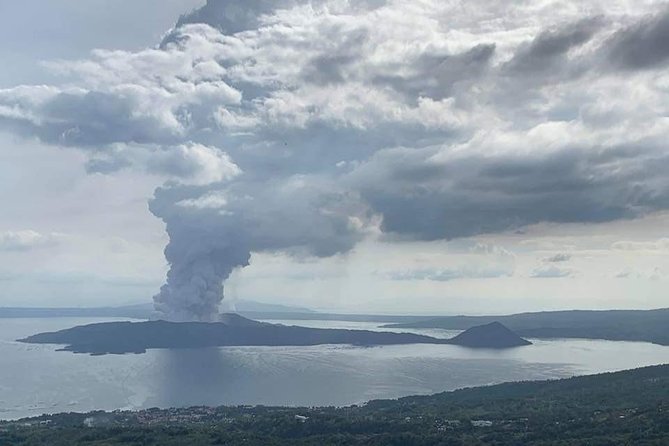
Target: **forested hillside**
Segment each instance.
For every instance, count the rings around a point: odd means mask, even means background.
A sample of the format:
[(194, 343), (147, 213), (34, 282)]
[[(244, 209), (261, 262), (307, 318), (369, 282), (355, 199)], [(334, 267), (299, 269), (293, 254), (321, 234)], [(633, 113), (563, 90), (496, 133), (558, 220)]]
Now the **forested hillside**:
[(664, 365), (629, 371), (553, 381), (516, 383), (468, 389), (428, 396), (376, 401), (360, 407), (334, 408), (206, 407), (125, 412), (54, 415), (0, 424), (0, 445), (32, 446), (37, 445), (69, 446), (76, 445), (209, 445), (235, 444), (256, 445), (537, 445), (669, 445), (669, 366)]

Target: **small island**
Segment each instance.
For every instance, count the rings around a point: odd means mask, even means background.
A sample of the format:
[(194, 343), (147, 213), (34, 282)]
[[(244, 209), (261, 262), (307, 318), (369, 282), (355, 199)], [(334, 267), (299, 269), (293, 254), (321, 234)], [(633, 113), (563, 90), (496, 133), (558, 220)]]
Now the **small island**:
[(520, 346), (530, 345), (532, 343), (522, 338), (499, 322), (493, 322), (485, 325), (475, 326), (448, 340), (453, 344), (473, 348), (490, 348), (499, 349)]
[(235, 314), (222, 315), (221, 322), (170, 322), (161, 320), (138, 322), (112, 322), (91, 324), (58, 331), (37, 334), (17, 341), (28, 343), (65, 345), (63, 351), (96, 355), (109, 354), (145, 353), (147, 349), (165, 349), (233, 346), (309, 346), (327, 344), (342, 344), (368, 346), (411, 344), (448, 344), (474, 348), (488, 348), (497, 349), (523, 346), (532, 344), (497, 322), (472, 328), (451, 339), (442, 339), (411, 333), (380, 332), (361, 330), (311, 328), (258, 322)]

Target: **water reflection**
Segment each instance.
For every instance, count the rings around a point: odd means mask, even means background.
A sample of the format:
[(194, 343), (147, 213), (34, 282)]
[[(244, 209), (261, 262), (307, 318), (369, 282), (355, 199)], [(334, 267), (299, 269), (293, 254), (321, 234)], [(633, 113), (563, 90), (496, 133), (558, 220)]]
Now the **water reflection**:
[(214, 405), (223, 400), (228, 399), (235, 388), (239, 379), (239, 369), (219, 348), (204, 348), (200, 349), (164, 350), (156, 351), (157, 373), (156, 379), (159, 386), (154, 405), (162, 407), (184, 405)]
[(415, 346), (376, 347), (370, 348), (331, 346), (311, 347), (264, 347), (220, 348), (156, 351), (156, 356), (159, 387), (149, 405), (164, 406), (205, 404), (326, 405), (342, 405), (362, 402), (376, 398), (391, 398), (412, 394), (432, 393), (467, 386), (493, 383), (505, 379), (536, 379), (569, 375), (573, 370), (566, 364), (528, 364), (517, 359), (459, 358), (452, 351), (461, 348), (452, 346), (436, 346), (430, 351), (423, 351)]

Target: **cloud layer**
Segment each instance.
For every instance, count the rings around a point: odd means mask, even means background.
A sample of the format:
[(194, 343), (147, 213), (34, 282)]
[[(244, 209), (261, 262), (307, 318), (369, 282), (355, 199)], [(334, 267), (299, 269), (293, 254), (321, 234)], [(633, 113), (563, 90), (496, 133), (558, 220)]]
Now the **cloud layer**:
[[(72, 80), (60, 85), (18, 87), (0, 90), (0, 127), (53, 145), (77, 147), (89, 153), (89, 171), (110, 174), (122, 169), (134, 169), (165, 178), (149, 207), (165, 223), (171, 240), (164, 253), (172, 268), (156, 300), (158, 308), (173, 319), (211, 319), (223, 295), (223, 282), (235, 268), (247, 265), (252, 252), (275, 252), (326, 257), (346, 252), (367, 237), (438, 240), (515, 230), (536, 223), (593, 223), (635, 218), (669, 208), (669, 158), (667, 154), (669, 79), (666, 73), (669, 12), (659, 1), (641, 5), (549, 2), (536, 7), (520, 2), (492, 6), (477, 2), (402, 1), (210, 1), (202, 8), (182, 18), (157, 47), (134, 52), (97, 50), (86, 60), (51, 61), (48, 66)], [(531, 274), (535, 277), (565, 277), (564, 269), (545, 265)], [(470, 273), (460, 270), (422, 274), (441, 281)]]

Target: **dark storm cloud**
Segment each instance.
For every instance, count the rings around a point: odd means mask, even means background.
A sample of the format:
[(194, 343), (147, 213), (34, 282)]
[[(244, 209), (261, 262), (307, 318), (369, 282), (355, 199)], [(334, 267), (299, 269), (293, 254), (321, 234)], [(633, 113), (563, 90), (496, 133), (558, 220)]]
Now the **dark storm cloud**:
[(388, 85), (403, 94), (413, 99), (420, 97), (428, 97), (439, 100), (452, 95), (457, 83), (464, 81), (473, 82), (487, 69), (495, 50), (495, 44), (480, 44), (462, 53), (445, 55), (427, 53), (420, 56), (411, 66), (411, 73), (403, 76), (387, 74), (377, 76), (374, 81), (382, 85)]
[(607, 61), (614, 68), (620, 70), (642, 70), (651, 69), (665, 65), (669, 60), (669, 8), (665, 8), (660, 12), (653, 16), (648, 17), (624, 29), (617, 31), (610, 40), (604, 44), (603, 51)]
[[(180, 17), (175, 27), (177, 28), (185, 24), (202, 23), (212, 26), (218, 29), (223, 33), (228, 35), (247, 30), (256, 28), (258, 26), (260, 17), (277, 9), (293, 6), (299, 3), (297, 0), (244, 0), (244, 3), (233, 0), (208, 0), (204, 6)], [(169, 34), (165, 40), (169, 40)]]
[(504, 73), (514, 75), (535, 76), (539, 74), (564, 77), (570, 71), (572, 76), (583, 69), (569, 60), (568, 55), (569, 51), (582, 45), (589, 41), (593, 36), (603, 25), (601, 18), (590, 18), (554, 29), (550, 29), (542, 32), (526, 45), (520, 47), (513, 57), (503, 68)]
[(28, 102), (12, 90), (5, 90), (2, 100), (19, 110), (25, 109), (27, 113), (23, 114), (18, 113), (0, 118), (0, 126), (25, 135), (38, 137), (46, 143), (66, 146), (89, 147), (99, 147), (118, 142), (150, 143), (174, 141), (177, 130), (166, 125), (158, 116), (137, 114), (136, 102), (131, 96), (92, 91), (84, 92), (57, 92), (36, 104)]
[[(209, 25), (219, 30), (224, 34), (230, 35), (247, 30), (257, 29), (263, 17), (269, 15), (278, 10), (287, 9), (308, 3), (303, 0), (245, 0), (241, 2), (237, 0), (207, 0), (205, 5), (180, 17), (175, 28), (188, 24), (200, 23)], [(348, 7), (353, 10), (360, 9), (377, 8), (385, 4), (387, 0), (358, 0)], [(310, 4), (317, 5), (326, 2), (323, 0), (311, 0)], [(164, 39), (163, 44), (169, 41), (175, 36), (168, 34)]]
[(445, 156), (445, 160), (438, 160), (439, 152), (435, 150), (417, 150), (395, 149), (380, 152), (351, 175), (351, 179), (374, 209), (384, 216), (383, 230), (423, 240), (464, 237), (478, 234), (499, 232), (541, 222), (572, 223), (603, 222), (640, 216), (652, 211), (669, 208), (669, 181), (661, 171), (669, 167), (669, 158), (652, 150), (639, 150), (632, 160), (624, 152), (599, 154), (592, 150), (572, 149), (555, 153), (524, 156), (510, 154), (494, 156)]
[(357, 29), (359, 30), (348, 31), (342, 40), (332, 39), (331, 41), (334, 47), (312, 59), (311, 63), (306, 66), (303, 73), (304, 78), (306, 82), (317, 84), (335, 84), (344, 82), (346, 79), (346, 69), (364, 57), (363, 47), (368, 37), (368, 31), (364, 29)]
[(500, 67), (500, 75), (518, 78), (522, 85), (542, 85), (548, 82), (565, 82), (594, 72), (601, 73), (615, 73), (620, 71), (649, 70), (664, 66), (669, 60), (669, 8), (664, 8), (657, 12), (636, 20), (632, 23), (617, 30), (601, 44), (580, 54), (571, 54), (590, 42), (600, 32), (606, 29), (608, 18), (601, 16), (587, 18), (574, 23), (550, 28), (540, 33), (530, 42), (519, 47), (511, 59)]

